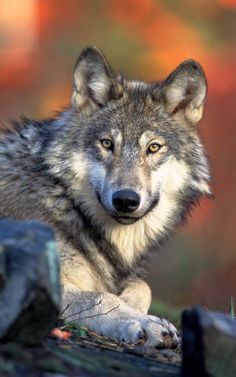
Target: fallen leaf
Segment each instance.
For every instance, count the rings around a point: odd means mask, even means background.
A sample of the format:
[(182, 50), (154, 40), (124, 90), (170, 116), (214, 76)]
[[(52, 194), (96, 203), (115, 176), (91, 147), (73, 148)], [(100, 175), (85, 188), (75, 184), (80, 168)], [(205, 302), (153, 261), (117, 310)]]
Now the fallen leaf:
[(51, 335), (61, 340), (68, 340), (73, 334), (72, 332), (68, 331), (63, 331), (58, 328), (55, 328), (51, 331), (50, 335)]

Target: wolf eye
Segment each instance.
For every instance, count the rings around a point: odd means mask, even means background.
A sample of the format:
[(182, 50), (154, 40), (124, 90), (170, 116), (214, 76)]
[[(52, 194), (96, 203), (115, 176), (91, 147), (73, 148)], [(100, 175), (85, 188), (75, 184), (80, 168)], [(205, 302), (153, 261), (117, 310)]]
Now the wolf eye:
[(101, 142), (102, 145), (105, 149), (112, 150), (113, 146), (113, 144), (111, 140), (107, 139), (102, 139)]
[(153, 143), (151, 144), (150, 144), (147, 150), (147, 153), (154, 153), (158, 152), (161, 147), (161, 145), (157, 143)]

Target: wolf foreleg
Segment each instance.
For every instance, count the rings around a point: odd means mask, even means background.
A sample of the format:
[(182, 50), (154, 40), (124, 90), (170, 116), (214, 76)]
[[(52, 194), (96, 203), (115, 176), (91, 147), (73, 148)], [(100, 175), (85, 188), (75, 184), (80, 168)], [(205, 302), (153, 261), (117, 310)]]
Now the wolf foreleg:
[(138, 279), (138, 280), (130, 282), (120, 295), (120, 299), (126, 303), (132, 308), (146, 315), (148, 311), (151, 303), (151, 290), (147, 283), (140, 279)]
[(63, 297), (63, 318), (78, 322), (81, 325), (86, 327), (102, 335), (108, 336), (119, 342), (135, 343), (143, 339), (145, 342), (145, 349), (159, 348), (175, 346), (179, 343), (179, 337), (178, 332), (173, 325), (166, 320), (157, 317), (145, 315), (130, 307), (118, 297), (112, 294), (105, 292), (104, 293), (84, 291), (80, 291), (71, 288), (67, 290), (64, 288)]

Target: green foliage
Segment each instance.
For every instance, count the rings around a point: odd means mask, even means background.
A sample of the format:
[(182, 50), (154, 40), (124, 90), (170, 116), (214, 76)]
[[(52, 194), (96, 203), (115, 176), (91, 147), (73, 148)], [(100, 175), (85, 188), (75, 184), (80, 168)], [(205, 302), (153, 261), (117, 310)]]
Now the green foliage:
[(163, 317), (167, 319), (171, 322), (178, 328), (180, 327), (181, 321), (181, 317), (182, 309), (173, 307), (165, 303), (156, 301), (154, 300), (151, 305), (150, 312), (150, 314), (159, 315), (157, 316)]
[(234, 301), (234, 297), (231, 296), (230, 305), (230, 313), (232, 318), (234, 319), (235, 317), (235, 312)]
[(86, 336), (88, 332), (88, 330), (86, 328), (82, 327), (79, 326), (78, 323), (74, 322), (66, 321), (64, 323), (63, 330), (72, 332), (74, 334), (81, 336)]

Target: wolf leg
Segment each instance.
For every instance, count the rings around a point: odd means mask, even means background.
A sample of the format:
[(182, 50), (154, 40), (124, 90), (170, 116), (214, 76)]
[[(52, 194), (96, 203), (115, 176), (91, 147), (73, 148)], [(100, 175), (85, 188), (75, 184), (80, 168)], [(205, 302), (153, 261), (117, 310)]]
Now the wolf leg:
[(106, 292), (102, 293), (98, 292), (80, 291), (72, 288), (64, 289), (63, 296), (63, 317), (68, 320), (75, 321), (84, 326), (100, 334), (111, 337), (119, 342), (135, 343), (142, 339), (145, 340), (145, 348), (147, 351), (154, 348), (159, 348), (175, 346), (179, 343), (179, 336), (175, 327), (168, 322), (157, 317), (145, 315), (130, 307), (118, 297), (112, 294)]
[(135, 309), (144, 314), (147, 314), (148, 311), (151, 303), (151, 290), (147, 283), (140, 279), (138, 279), (138, 280), (130, 282), (120, 295), (120, 299), (129, 305), (130, 307)]

